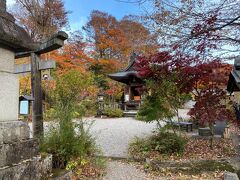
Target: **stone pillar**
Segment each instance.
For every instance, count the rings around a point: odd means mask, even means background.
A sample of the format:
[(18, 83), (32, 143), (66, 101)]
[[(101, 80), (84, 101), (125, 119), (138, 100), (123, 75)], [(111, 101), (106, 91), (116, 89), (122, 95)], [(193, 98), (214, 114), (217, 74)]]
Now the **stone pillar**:
[(0, 144), (29, 138), (29, 128), (27, 124), (20, 121), (18, 121), (19, 94), (19, 83), (17, 75), (14, 74), (14, 52), (10, 50), (0, 47)]
[(18, 110), (19, 88), (19, 84), (17, 75), (14, 74), (14, 52), (11, 51), (0, 47), (0, 85), (1, 83), (0, 90), (0, 121), (10, 121), (17, 120), (18, 118)]

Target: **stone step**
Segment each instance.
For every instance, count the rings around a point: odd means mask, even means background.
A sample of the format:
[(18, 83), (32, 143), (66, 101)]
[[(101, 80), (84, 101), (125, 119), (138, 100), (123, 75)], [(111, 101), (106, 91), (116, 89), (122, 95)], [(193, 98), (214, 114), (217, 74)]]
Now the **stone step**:
[(6, 144), (0, 144), (0, 167), (2, 167), (9, 166), (13, 164), (17, 164), (22, 161), (28, 159), (30, 159), (35, 156), (39, 153), (38, 142), (36, 139), (30, 139), (28, 140), (20, 141), (12, 143)]
[(124, 111), (124, 117), (135, 117), (137, 115), (137, 111)]
[(52, 157), (51, 155), (47, 155), (46, 157), (37, 156), (27, 161), (23, 161), (20, 163), (16, 165), (0, 168), (0, 179), (3, 180), (32, 180), (49, 179), (48, 176), (51, 173), (52, 169)]
[(223, 179), (226, 180), (239, 180), (238, 175), (236, 173), (228, 172), (224, 172), (224, 176)]

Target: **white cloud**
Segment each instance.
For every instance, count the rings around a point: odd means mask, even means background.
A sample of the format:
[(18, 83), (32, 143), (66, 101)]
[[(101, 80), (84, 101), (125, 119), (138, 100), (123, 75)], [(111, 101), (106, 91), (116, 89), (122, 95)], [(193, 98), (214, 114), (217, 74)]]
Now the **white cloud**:
[(14, 3), (15, 5), (16, 0), (7, 0), (7, 7), (10, 8)]
[(86, 25), (87, 19), (86, 17), (81, 17), (83, 18), (79, 18), (81, 19), (77, 22), (73, 22), (72, 24), (71, 20), (69, 24), (70, 24), (71, 31), (73, 32), (79, 30), (83, 29), (82, 28), (83, 25), (84, 27), (85, 23)]
[(83, 27), (87, 22), (88, 18), (87, 20), (87, 17), (82, 17), (78, 19), (80, 20), (79, 21), (75, 21), (71, 20), (71, 17), (69, 20), (69, 27), (62, 29), (65, 31), (69, 33), (71, 33), (82, 29), (82, 25)]

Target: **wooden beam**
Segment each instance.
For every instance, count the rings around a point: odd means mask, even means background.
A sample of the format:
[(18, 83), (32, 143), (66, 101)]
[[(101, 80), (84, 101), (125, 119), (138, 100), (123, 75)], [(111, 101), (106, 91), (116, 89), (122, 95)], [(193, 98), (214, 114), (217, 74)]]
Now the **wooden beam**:
[(53, 60), (41, 60), (40, 62), (39, 60), (38, 67), (39, 71), (40, 70), (55, 69), (56, 67), (56, 62)]
[[(53, 60), (40, 60), (38, 63), (38, 70), (40, 70), (55, 69), (56, 67), (56, 62)], [(15, 65), (15, 74), (19, 74), (32, 72), (31, 71), (31, 64), (18, 64), (20, 65)]]
[(35, 43), (36, 48), (35, 49), (34, 51), (23, 52), (17, 53), (15, 55), (15, 59), (26, 57), (28, 57), (32, 54), (30, 53), (40, 54), (38, 55), (42, 54), (47, 53), (60, 48), (64, 45), (64, 41), (69, 38), (68, 37), (68, 36), (65, 32), (61, 31), (51, 37), (40, 43)]

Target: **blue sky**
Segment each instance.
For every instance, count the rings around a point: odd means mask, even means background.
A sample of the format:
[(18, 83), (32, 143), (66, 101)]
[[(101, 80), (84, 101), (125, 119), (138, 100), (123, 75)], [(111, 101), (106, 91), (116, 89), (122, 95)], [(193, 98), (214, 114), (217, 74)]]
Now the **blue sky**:
[(78, 30), (79, 29), (87, 22), (89, 17), (92, 10), (98, 10), (106, 12), (114, 16), (118, 19), (121, 19), (123, 16), (131, 14), (140, 14), (141, 10), (137, 4), (124, 3), (118, 2), (114, 0), (64, 0), (66, 9), (72, 13), (70, 14), (69, 15), (69, 22), (71, 30), (72, 31)]
[[(71, 11), (71, 14), (69, 14), (69, 20), (70, 30), (68, 29), (67, 31), (73, 31), (78, 30), (87, 22), (89, 17), (92, 10), (98, 10), (109, 13), (110, 14), (114, 16), (118, 19), (121, 19), (123, 16), (131, 14), (138, 15), (136, 14), (141, 14), (141, 9), (138, 4), (129, 3), (125, 3), (119, 2), (115, 0), (62, 0), (65, 2), (65, 6), (67, 11)], [(8, 7), (12, 7), (10, 6), (15, 3), (16, 0), (7, 0), (7, 3)]]

